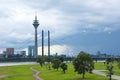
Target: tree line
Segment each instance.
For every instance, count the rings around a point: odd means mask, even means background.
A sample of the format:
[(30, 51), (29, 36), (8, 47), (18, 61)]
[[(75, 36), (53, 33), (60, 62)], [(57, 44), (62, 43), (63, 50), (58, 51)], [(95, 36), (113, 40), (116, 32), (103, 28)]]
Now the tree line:
[[(75, 59), (74, 57), (74, 61), (73, 59), (72, 63), (74, 67), (75, 72), (79, 73), (77, 74), (82, 74), (83, 75), (83, 79), (84, 77), (86, 72), (92, 73), (92, 71), (94, 68), (94, 63), (92, 58), (88, 53), (81, 51)], [(40, 64), (41, 68), (44, 64), (47, 64), (49, 69), (50, 69), (50, 64), (52, 64), (52, 66), (51, 66), (54, 70), (58, 70), (60, 67), (62, 69), (63, 73), (66, 73), (66, 71), (68, 68), (68, 66), (64, 60), (64, 58), (60, 57), (50, 58), (46, 56), (40, 56), (37, 58), (37, 62)]]

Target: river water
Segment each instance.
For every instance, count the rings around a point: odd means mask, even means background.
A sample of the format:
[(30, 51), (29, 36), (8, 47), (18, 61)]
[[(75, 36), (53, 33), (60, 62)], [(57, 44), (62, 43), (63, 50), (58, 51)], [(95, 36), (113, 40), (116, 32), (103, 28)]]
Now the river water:
[(37, 64), (37, 62), (7, 62), (3, 63), (0, 63), (0, 66), (11, 66), (22, 65), (35, 64)]

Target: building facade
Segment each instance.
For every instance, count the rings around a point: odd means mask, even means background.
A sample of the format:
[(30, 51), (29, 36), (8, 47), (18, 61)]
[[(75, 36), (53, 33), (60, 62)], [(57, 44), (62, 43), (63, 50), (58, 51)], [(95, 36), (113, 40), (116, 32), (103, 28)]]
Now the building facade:
[(9, 55), (13, 55), (14, 53), (14, 48), (6, 48), (6, 54)]
[(34, 46), (28, 46), (28, 57), (33, 57), (34, 56), (35, 48)]

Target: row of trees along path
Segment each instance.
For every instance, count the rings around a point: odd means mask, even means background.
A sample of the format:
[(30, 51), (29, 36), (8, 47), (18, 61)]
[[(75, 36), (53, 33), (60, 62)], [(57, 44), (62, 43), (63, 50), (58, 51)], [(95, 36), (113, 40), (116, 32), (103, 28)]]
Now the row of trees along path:
[[(73, 65), (76, 73), (77, 71), (78, 74), (82, 74), (82, 77), (84, 80), (85, 76), (86, 71), (87, 72), (96, 74), (104, 76), (105, 76), (107, 75), (103, 72), (97, 70), (93, 70), (94, 68), (94, 63), (92, 57), (90, 56), (91, 55), (85, 52), (81, 51), (73, 61)], [(40, 63), (41, 67), (46, 60), (49, 64), (50, 60), (52, 63), (52, 67), (57, 70), (58, 70), (59, 67), (61, 67), (61, 68), (65, 74), (66, 69), (67, 71), (67, 66), (64, 62), (63, 58), (57, 58), (57, 57), (52, 60), (48, 59), (50, 58), (39, 56), (37, 60), (38, 63)], [(36, 70), (31, 68), (35, 73), (34, 78), (35, 76), (36, 80), (43, 80), (38, 77), (39, 72)], [(110, 74), (110, 80), (111, 80), (111, 78), (115, 79), (120, 80), (120, 76), (113, 75), (111, 76)], [(107, 68), (110, 72), (111, 74), (112, 72), (113, 66), (112, 65), (108, 65)]]

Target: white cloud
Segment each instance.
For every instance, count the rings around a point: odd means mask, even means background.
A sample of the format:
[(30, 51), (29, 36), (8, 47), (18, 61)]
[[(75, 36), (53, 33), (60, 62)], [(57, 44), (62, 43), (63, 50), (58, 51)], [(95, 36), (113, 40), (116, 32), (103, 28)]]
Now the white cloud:
[[(69, 46), (65, 45), (51, 45), (50, 52), (51, 50), (51, 54), (57, 54), (55, 53), (62, 54), (66, 54), (67, 52), (70, 48)], [(44, 49), (45, 51), (45, 55), (48, 55), (48, 47), (46, 45)], [(42, 51), (42, 47), (39, 47), (38, 52), (40, 55)]]
[[(63, 54), (70, 55), (72, 53), (68, 53), (71, 49), (72, 51), (72, 47), (65, 45), (51, 45), (50, 50), (50, 54), (52, 55), (58, 53), (58, 55)], [(48, 55), (48, 46), (44, 46), (44, 55)], [(39, 46), (38, 51), (38, 55), (42, 55), (42, 48), (43, 47)], [(26, 48), (22, 50), (25, 50), (28, 55), (28, 49)]]
[[(1, 36), (0, 40), (2, 45), (6, 45), (6, 47), (8, 47), (7, 45), (15, 47), (17, 43), (19, 44), (21, 43), (20, 40), (24, 41), (25, 40), (32, 38), (33, 38), (34, 34), (34, 28), (32, 25), (34, 19), (35, 11), (37, 12), (38, 17), (40, 24), (39, 28), (38, 26), (39, 39), (41, 39), (41, 35), (40, 34), (42, 29), (46, 30), (44, 31), (50, 30), (52, 39), (54, 39), (70, 35), (78, 33), (82, 33), (99, 32), (111, 32), (120, 29), (119, 23), (120, 11), (120, 4), (119, 6), (120, 1), (118, 0), (73, 0), (58, 1), (54, 0), (29, 0), (30, 1), (24, 0), (0, 0), (0, 14), (1, 12), (0, 19), (0, 32), (1, 30), (0, 36)], [(15, 42), (16, 44), (12, 44)], [(29, 44), (27, 43), (26, 43), (27, 45)], [(110, 27), (105, 27), (108, 26)]]

